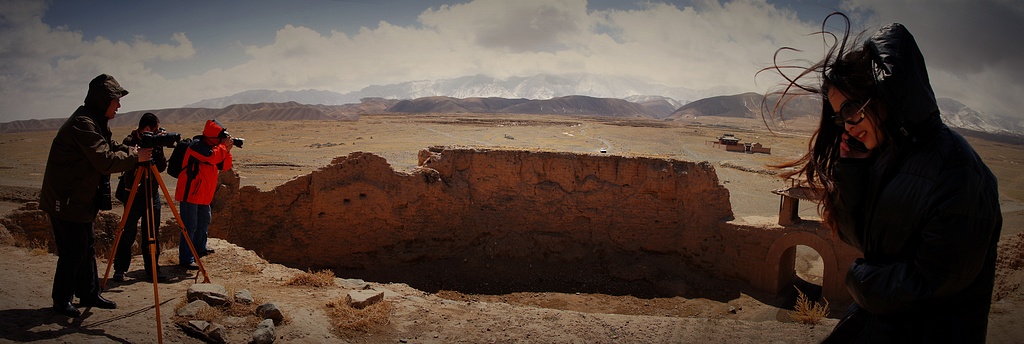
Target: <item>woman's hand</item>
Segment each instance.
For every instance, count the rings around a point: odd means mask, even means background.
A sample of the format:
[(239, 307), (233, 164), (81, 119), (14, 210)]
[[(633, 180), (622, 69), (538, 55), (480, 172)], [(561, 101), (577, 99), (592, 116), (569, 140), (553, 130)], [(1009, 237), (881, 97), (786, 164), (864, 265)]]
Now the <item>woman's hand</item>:
[(870, 157), (871, 153), (870, 149), (863, 152), (851, 149), (849, 145), (846, 141), (852, 137), (846, 132), (842, 132), (842, 139), (840, 145), (840, 156), (844, 158), (866, 158)]

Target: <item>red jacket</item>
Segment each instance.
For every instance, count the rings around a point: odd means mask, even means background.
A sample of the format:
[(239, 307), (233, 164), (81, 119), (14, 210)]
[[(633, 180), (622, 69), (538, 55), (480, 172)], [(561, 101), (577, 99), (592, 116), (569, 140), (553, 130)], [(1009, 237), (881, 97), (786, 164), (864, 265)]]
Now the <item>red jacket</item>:
[(205, 136), (209, 130), (212, 137), (197, 136), (190, 145), (182, 161), (183, 167), (178, 179), (175, 195), (176, 201), (204, 205), (209, 205), (212, 201), (217, 188), (219, 171), (232, 169), (232, 157), (227, 147), (222, 142), (211, 146), (205, 141), (210, 140), (219, 140), (216, 132), (225, 130), (216, 122), (211, 120), (207, 123), (207, 127), (204, 131)]

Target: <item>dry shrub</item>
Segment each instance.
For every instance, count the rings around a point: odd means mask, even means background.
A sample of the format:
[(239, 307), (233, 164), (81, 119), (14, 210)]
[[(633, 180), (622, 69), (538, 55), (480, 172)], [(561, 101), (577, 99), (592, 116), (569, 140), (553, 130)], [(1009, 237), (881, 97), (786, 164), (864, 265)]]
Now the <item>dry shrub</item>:
[[(204, 307), (198, 311), (196, 316), (186, 317), (178, 317), (187, 320), (202, 320), (210, 322), (220, 321), (227, 316), (245, 318), (244, 326), (254, 328), (263, 319), (258, 316), (256, 311), (258, 306), (266, 302), (264, 297), (254, 296), (254, 302), (250, 304), (244, 304), (240, 302), (231, 302), (225, 305)], [(174, 313), (188, 304), (188, 300), (182, 297), (174, 308)], [(290, 317), (286, 315), (285, 320), (281, 323), (286, 323), (290, 321)], [(234, 290), (229, 290), (229, 294), (234, 294)]]
[(362, 309), (357, 309), (350, 306), (345, 298), (339, 298), (334, 301), (327, 303), (328, 313), (332, 323), (337, 330), (348, 332), (361, 332), (365, 333), (382, 328), (390, 323), (390, 318), (393, 311), (393, 305), (388, 301), (384, 300), (368, 306)]
[(333, 285), (335, 276), (333, 271), (329, 270), (322, 270), (315, 272), (311, 272), (309, 271), (300, 273), (287, 282), (286, 285), (299, 286), (307, 286), (316, 288), (329, 286)]
[(251, 264), (246, 264), (241, 267), (241, 271), (244, 273), (255, 275), (261, 273), (262, 269), (259, 264), (253, 263), (249, 263)]
[(188, 302), (186, 298), (180, 298), (174, 308), (174, 313), (176, 314), (180, 309), (188, 304)]
[(224, 308), (224, 313), (229, 316), (239, 317), (243, 317), (256, 316), (256, 305), (252, 304), (244, 304), (240, 302), (232, 302), (222, 307)]
[(30, 255), (35, 256), (40, 256), (49, 254), (49, 249), (48, 242), (45, 240), (33, 239), (29, 247), (31, 248)]
[(819, 324), (822, 318), (824, 318), (829, 312), (829, 302), (824, 298), (825, 303), (823, 304), (811, 302), (803, 292), (795, 286), (794, 287), (798, 292), (798, 298), (794, 310), (795, 312), (791, 314), (792, 319), (803, 324), (814, 325)]
[(215, 322), (225, 317), (225, 312), (219, 307), (210, 306), (201, 308), (197, 311), (194, 320), (201, 320), (209, 322)]
[[(218, 307), (208, 306), (198, 310), (196, 316), (183, 317), (188, 320), (201, 320), (209, 322), (213, 322), (216, 320), (222, 319), (225, 315), (225, 311)], [(181, 298), (174, 308), (174, 315), (183, 307), (186, 306), (189, 302), (186, 298)]]

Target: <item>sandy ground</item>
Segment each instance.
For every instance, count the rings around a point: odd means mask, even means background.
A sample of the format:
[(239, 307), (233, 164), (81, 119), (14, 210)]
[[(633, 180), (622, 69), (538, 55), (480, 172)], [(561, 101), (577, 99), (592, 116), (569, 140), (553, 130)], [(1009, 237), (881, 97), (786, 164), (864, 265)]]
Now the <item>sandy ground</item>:
[[(837, 321), (828, 317), (818, 326), (799, 325), (788, 318), (791, 311), (760, 302), (773, 296), (742, 294), (725, 302), (706, 298), (639, 298), (627, 295), (540, 293), (517, 293), (501, 295), (467, 295), (454, 290), (428, 294), (399, 283), (366, 282), (370, 288), (384, 291), (393, 313), (387, 326), (366, 332), (343, 332), (332, 329), (325, 304), (364, 284), (338, 276), (333, 286), (320, 288), (285, 286), (285, 281), (302, 272), (265, 261), (252, 252), (214, 238), (210, 245), (218, 251), (203, 260), (212, 281), (233, 290), (248, 289), (258, 298), (277, 304), (290, 318), (276, 330), (280, 342), (545, 342), (649, 343), (654, 342), (751, 342), (792, 343), (819, 342)], [(385, 156), (397, 171), (415, 168), (417, 151), (430, 145), (450, 145), (554, 150), (595, 154), (604, 147), (609, 154), (650, 156), (715, 163), (721, 183), (729, 189), (736, 221), (766, 221), (777, 215), (779, 198), (769, 192), (787, 184), (771, 174), (764, 166), (797, 157), (806, 146), (807, 134), (776, 136), (767, 133), (759, 121), (729, 120), (691, 125), (645, 121), (560, 117), (502, 116), (382, 115), (364, 116), (359, 122), (316, 122), (226, 123), (234, 135), (246, 138), (245, 148), (233, 151), (242, 183), (266, 190), (325, 165), (332, 159), (358, 150)], [(27, 248), (0, 246), (0, 317), (0, 342), (154, 342), (158, 336), (154, 301), (159, 296), (163, 339), (169, 342), (200, 342), (175, 328), (174, 310), (197, 274), (175, 267), (176, 247), (166, 249), (160, 261), (171, 280), (154, 289), (141, 272), (142, 257), (136, 256), (127, 282), (110, 282), (104, 295), (120, 304), (117, 310), (87, 309), (84, 316), (71, 320), (50, 313), (49, 294), (56, 257)], [(0, 213), (19, 207), (26, 189), (38, 188), (52, 132), (0, 134)], [(1024, 147), (971, 139), (999, 179), (1004, 215), (1003, 239), (1011, 238), (1024, 227)], [(993, 305), (988, 342), (1013, 343), (1024, 339), (1024, 298), (1019, 290)], [(772, 155), (728, 153), (708, 143), (725, 132), (773, 148)], [(799, 250), (798, 274), (814, 284), (821, 273), (820, 259), (812, 249)], [(246, 323), (228, 324), (229, 342), (248, 342), (251, 327)], [(802, 204), (800, 216), (813, 219), (817, 217), (813, 204)], [(192, 128), (167, 128), (182, 133), (199, 132), (201, 123)], [(1024, 276), (1018, 269), (1011, 283), (1024, 283)], [(115, 136), (127, 135), (129, 128), (114, 128)], [(165, 183), (173, 190), (173, 179), (164, 175)], [(107, 262), (101, 258), (99, 268), (102, 275)]]

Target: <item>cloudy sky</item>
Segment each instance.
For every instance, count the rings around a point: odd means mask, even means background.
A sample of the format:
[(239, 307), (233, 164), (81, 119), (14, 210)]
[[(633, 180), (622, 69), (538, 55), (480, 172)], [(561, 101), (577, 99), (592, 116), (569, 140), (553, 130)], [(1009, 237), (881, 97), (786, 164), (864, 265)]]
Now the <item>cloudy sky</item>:
[(121, 112), (178, 107), (204, 99), (221, 97), (252, 89), (355, 91), (367, 86), (483, 74), (499, 78), (539, 74), (586, 73), (640, 78), (650, 83), (729, 93), (766, 92), (779, 81), (763, 75), (755, 79), (755, 71), (771, 64), (774, 51), (783, 45), (805, 49), (803, 53), (788, 55), (790, 59), (818, 60), (822, 52), (821, 38), (807, 35), (820, 29), (824, 15), (839, 9), (854, 18), (854, 30), (873, 29), (890, 22), (904, 23), (917, 38), (926, 57), (937, 96), (954, 98), (983, 113), (1024, 118), (1024, 14), (1024, 3), (1016, 0), (837, 0), (823, 1), (801, 0), (649, 0), (290, 0), (150, 1), (0, 0), (0, 123), (23, 119), (66, 117), (83, 101), (89, 80), (102, 72), (113, 75), (132, 93), (123, 100)]

